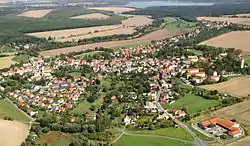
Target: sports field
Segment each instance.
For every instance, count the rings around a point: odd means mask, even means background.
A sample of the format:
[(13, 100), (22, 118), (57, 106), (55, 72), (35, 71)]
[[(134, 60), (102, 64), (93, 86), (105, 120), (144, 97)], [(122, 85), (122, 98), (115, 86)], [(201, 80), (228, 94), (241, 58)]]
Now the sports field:
[(30, 121), (30, 118), (23, 113), (21, 112), (20, 111), (18, 108), (13, 105), (8, 101), (6, 99), (2, 99), (1, 101), (0, 99), (0, 118), (2, 118), (2, 119), (6, 116), (10, 117), (15, 120), (22, 122), (27, 123)]
[(244, 97), (249, 95), (250, 93), (250, 76), (243, 76), (241, 77), (237, 77), (233, 78), (228, 81), (221, 83), (209, 85), (201, 86), (204, 88), (208, 90), (219, 90), (217, 91), (222, 92), (237, 96), (238, 97)]
[(249, 49), (250, 43), (249, 39), (250, 37), (250, 31), (233, 31), (235, 32), (231, 32), (215, 37), (200, 43), (200, 45), (205, 45), (218, 47), (229, 48), (234, 48), (239, 49), (243, 51), (250, 52), (250, 47)]
[(168, 139), (161, 138), (138, 136), (130, 136), (124, 135), (113, 145), (116, 146), (194, 146), (191, 144), (182, 142)]
[(186, 95), (178, 100), (173, 104), (170, 105), (166, 104), (162, 106), (165, 108), (171, 109), (175, 108), (179, 109), (186, 108), (186, 109), (189, 114), (193, 114), (199, 112), (199, 111), (207, 109), (211, 107), (215, 107), (215, 106), (219, 105), (219, 102), (214, 100), (208, 100), (198, 96), (191, 94), (186, 94)]

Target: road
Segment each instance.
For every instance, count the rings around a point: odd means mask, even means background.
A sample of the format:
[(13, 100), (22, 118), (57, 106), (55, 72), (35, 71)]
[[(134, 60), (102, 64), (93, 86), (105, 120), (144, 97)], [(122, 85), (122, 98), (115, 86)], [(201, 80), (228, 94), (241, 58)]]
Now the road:
[(191, 134), (191, 135), (195, 140), (195, 142), (196, 146), (207, 146), (207, 144), (203, 141), (190, 129), (189, 128), (188, 126), (181, 122), (177, 119), (171, 114), (169, 113), (165, 110), (164, 109), (158, 101), (159, 101), (159, 98), (161, 94), (161, 87), (159, 91), (157, 94), (155, 101), (155, 103), (159, 111), (161, 111), (168, 115), (174, 122), (184, 129), (189, 133)]

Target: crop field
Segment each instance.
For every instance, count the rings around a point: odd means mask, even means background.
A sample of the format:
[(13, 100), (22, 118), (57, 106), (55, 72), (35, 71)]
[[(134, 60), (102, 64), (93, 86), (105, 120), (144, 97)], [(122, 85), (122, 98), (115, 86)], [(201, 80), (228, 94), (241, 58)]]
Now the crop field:
[(131, 34), (136, 31), (135, 28), (136, 27), (147, 25), (151, 24), (153, 21), (153, 19), (151, 19), (146, 16), (129, 16), (129, 18), (128, 19), (122, 20), (120, 25), (110, 25), (106, 26), (90, 27), (80, 28), (74, 29), (58, 30), (54, 31), (50, 31), (31, 33), (26, 34), (29, 35), (42, 38), (48, 38), (50, 37), (55, 38), (56, 41), (64, 42), (68, 41), (72, 41), (74, 40), (76, 41), (80, 39), (84, 39), (88, 38), (106, 36), (124, 34)]
[(182, 142), (168, 139), (160, 138), (151, 137), (137, 136), (130, 136), (124, 135), (113, 145), (116, 146), (192, 146), (194, 145), (187, 143), (189, 144)]
[(1, 146), (20, 146), (23, 141), (25, 140), (28, 135), (28, 130), (29, 132), (28, 125), (26, 125), (26, 124), (14, 121), (0, 120), (0, 140)]
[(193, 114), (202, 110), (208, 109), (208, 108), (217, 106), (219, 103), (218, 101), (212, 100), (207, 100), (201, 97), (191, 94), (186, 94), (186, 95), (175, 102), (174, 104), (170, 105), (163, 105), (163, 107), (172, 109), (175, 108), (179, 109), (183, 108), (187, 108), (186, 109), (189, 114)]
[(229, 48), (234, 48), (239, 49), (243, 51), (250, 52), (250, 47), (249, 49), (250, 43), (249, 39), (250, 37), (250, 31), (233, 31), (235, 32), (231, 32), (215, 37), (200, 43), (200, 45), (205, 45), (218, 47)]
[(228, 81), (221, 83), (211, 85), (207, 85), (203, 86), (202, 87), (208, 90), (219, 90), (217, 91), (226, 93), (239, 97), (244, 97), (249, 95), (250, 93), (250, 76), (244, 76), (242, 77), (237, 77), (233, 78)]
[(0, 69), (7, 68), (11, 66), (11, 65), (17, 63), (11, 59), (15, 58), (13, 57), (15, 56), (10, 56), (6, 57), (1, 57), (0, 60)]
[(34, 10), (26, 11), (16, 16), (28, 17), (35, 18), (41, 18), (45, 16), (50, 13), (53, 9), (47, 9), (45, 10)]
[(100, 10), (105, 11), (111, 11), (116, 13), (120, 13), (128, 11), (132, 11), (137, 10), (135, 8), (131, 8), (121, 7), (89, 7), (88, 9)]
[(19, 121), (24, 123), (28, 123), (30, 120), (30, 118), (23, 113), (19, 111), (20, 110), (9, 102), (9, 101), (3, 99), (1, 100), (0, 101), (0, 118), (2, 118), (2, 119), (6, 116), (10, 117), (14, 120)]
[(45, 56), (54, 56), (60, 54), (66, 54), (72, 52), (78, 52), (83, 50), (94, 49), (97, 47), (101, 47), (110, 48), (118, 46), (123, 46), (136, 44), (141, 43), (147, 43), (152, 41), (153, 40), (161, 40), (166, 38), (170, 38), (179, 34), (185, 33), (187, 31), (183, 31), (178, 29), (177, 30), (173, 29), (161, 29), (156, 31), (155, 31), (143, 36), (139, 38), (129, 40), (113, 41), (96, 43), (84, 45), (75, 46), (71, 47), (63, 48), (52, 50), (42, 51), (40, 54), (40, 55)]
[(90, 13), (92, 14), (78, 15), (80, 16), (69, 17), (72, 19), (106, 19), (110, 18), (110, 16), (100, 13)]
[(248, 136), (242, 139), (232, 143), (227, 146), (249, 146), (250, 140), (250, 136)]
[(250, 18), (237, 18), (223, 17), (197, 17), (197, 20), (201, 21), (202, 20), (214, 21), (221, 22), (225, 21), (238, 24), (250, 25)]

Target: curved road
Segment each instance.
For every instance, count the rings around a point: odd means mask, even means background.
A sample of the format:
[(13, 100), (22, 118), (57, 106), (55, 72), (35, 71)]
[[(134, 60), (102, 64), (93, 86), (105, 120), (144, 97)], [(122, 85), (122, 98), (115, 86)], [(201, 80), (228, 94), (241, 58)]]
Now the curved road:
[(159, 111), (161, 111), (168, 115), (171, 119), (181, 127), (187, 131), (187, 132), (191, 134), (191, 135), (195, 140), (195, 142), (196, 146), (207, 146), (207, 144), (198, 137), (193, 131), (189, 129), (189, 127), (185, 125), (185, 124), (181, 122), (177, 119), (171, 114), (170, 114), (166, 111), (164, 109), (158, 101), (159, 101), (159, 98), (161, 94), (161, 87), (160, 90), (157, 94), (155, 101), (155, 103)]

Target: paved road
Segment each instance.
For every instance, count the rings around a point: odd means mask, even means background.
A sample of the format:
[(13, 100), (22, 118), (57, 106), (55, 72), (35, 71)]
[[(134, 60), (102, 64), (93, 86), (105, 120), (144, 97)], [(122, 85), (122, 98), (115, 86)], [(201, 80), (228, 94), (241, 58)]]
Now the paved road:
[(161, 94), (161, 88), (160, 90), (157, 94), (155, 101), (155, 103), (159, 111), (161, 111), (168, 115), (171, 119), (181, 127), (187, 131), (189, 133), (190, 133), (195, 140), (195, 142), (196, 146), (206, 146), (207, 144), (203, 141), (190, 129), (189, 128), (188, 126), (181, 122), (177, 119), (171, 114), (170, 114), (166, 111), (164, 109), (158, 101), (159, 101), (159, 98)]

